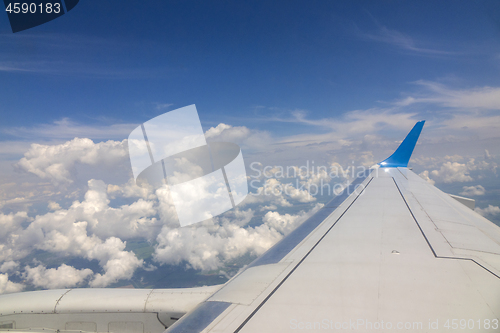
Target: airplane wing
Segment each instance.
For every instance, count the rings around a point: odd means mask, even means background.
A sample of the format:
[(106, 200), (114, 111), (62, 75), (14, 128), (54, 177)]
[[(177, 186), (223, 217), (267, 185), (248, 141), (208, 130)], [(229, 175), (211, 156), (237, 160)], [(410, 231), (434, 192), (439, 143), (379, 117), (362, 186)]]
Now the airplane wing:
[(335, 330), (429, 332), (467, 331), (472, 332), (499, 332), (500, 304), (500, 228), (422, 179), (410, 170), (407, 165), (424, 124), (419, 121), (393, 155), (353, 181), (343, 192), (231, 280), (227, 284), (165, 331), (169, 333), (220, 332), (287, 332), (295, 330)]

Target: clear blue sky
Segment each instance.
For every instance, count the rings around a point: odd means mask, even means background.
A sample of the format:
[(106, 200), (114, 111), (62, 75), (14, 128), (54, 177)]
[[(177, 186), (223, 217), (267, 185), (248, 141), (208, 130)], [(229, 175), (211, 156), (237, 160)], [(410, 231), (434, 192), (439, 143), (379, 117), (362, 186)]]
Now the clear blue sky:
[[(247, 118), (261, 119), (261, 106), (275, 110), (309, 109), (312, 118), (336, 117), (347, 111), (374, 107), (380, 102), (398, 99), (403, 91), (412, 91), (415, 80), (461, 79), (466, 87), (499, 85), (500, 74), (500, 3), (496, 1), (277, 1), (81, 1), (75, 9), (60, 18), (38, 27), (14, 34), (10, 30), (6, 14), (0, 15), (0, 110), (2, 127), (32, 126), (67, 118), (84, 124), (109, 123), (140, 123), (168, 110), (196, 103), (204, 126), (210, 126), (231, 119), (233, 125), (244, 124), (265, 129), (271, 125), (278, 132), (282, 125), (264, 122), (253, 125)], [(168, 108), (157, 108), (156, 103), (172, 105)]]

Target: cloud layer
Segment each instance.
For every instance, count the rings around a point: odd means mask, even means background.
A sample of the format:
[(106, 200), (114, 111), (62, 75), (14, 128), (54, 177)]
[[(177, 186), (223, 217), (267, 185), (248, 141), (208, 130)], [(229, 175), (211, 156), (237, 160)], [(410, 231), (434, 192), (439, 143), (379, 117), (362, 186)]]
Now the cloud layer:
[[(412, 163), (416, 171), (426, 180), (439, 186), (456, 184), (458, 194), (481, 200), (492, 193), (487, 183), (497, 178), (500, 119), (494, 111), (500, 109), (499, 88), (491, 87), (455, 88), (438, 82), (417, 81), (416, 90), (384, 107), (348, 111), (338, 118), (313, 119), (305, 110), (293, 110), (269, 117), (266, 121), (299, 124), (311, 130), (296, 134), (278, 135), (270, 132), (222, 123), (208, 129), (206, 135), (208, 141), (226, 141), (239, 143), (246, 161), (252, 193), (240, 206), (223, 215), (187, 228), (178, 228), (177, 212), (167, 187), (153, 188), (145, 184), (138, 185), (131, 179), (126, 140), (94, 142), (88, 138), (78, 138), (54, 144), (32, 144), (16, 164), (17, 176), (1, 184), (0, 241), (0, 292), (15, 292), (27, 287), (44, 288), (62, 288), (79, 286), (104, 287), (133, 277), (138, 270), (153, 270), (160, 265), (182, 265), (204, 271), (221, 269), (227, 263), (244, 256), (254, 257), (261, 254), (322, 206), (317, 190), (333, 182), (342, 188), (353, 176), (354, 166), (371, 166), (392, 152), (416, 121), (426, 117), (428, 122)], [(37, 250), (61, 258), (72, 257), (95, 263), (99, 268), (76, 267), (63, 263), (55, 266), (26, 258)], [(405, 36), (382, 30), (378, 41), (395, 44), (400, 47), (423, 53), (433, 51), (420, 47)], [(126, 245), (133, 239), (147, 240), (154, 245), (153, 254), (148, 260), (140, 259)], [(36, 133), (49, 135), (50, 129), (65, 128), (70, 132), (80, 133), (78, 124), (66, 120), (42, 128)], [(475, 208), (477, 212), (489, 218), (500, 216), (498, 205), (490, 204), (483, 208)], [(300, 173), (300, 166), (313, 161), (326, 167), (307, 174)], [(449, 147), (460, 151), (467, 144), (471, 153), (455, 154)], [(421, 110), (430, 106), (439, 107), (441, 112), (430, 113)], [(294, 178), (283, 175), (284, 166), (295, 172)], [(31, 175), (31, 182), (21, 181), (23, 175)], [(252, 162), (259, 162), (257, 169), (248, 168)], [(294, 207), (302, 205), (299, 213)]]
[[(183, 265), (205, 271), (221, 268), (227, 262), (245, 255), (258, 256), (316, 211), (322, 207), (303, 185), (319, 184), (320, 180), (329, 181), (328, 175), (324, 173), (297, 176), (297, 187), (280, 179), (267, 177), (256, 190), (261, 192), (251, 196), (239, 207), (219, 217), (213, 218), (189, 228), (179, 228), (176, 210), (167, 186), (154, 189), (146, 184), (138, 185), (132, 179), (121, 185), (107, 183), (103, 180), (89, 179), (82, 197), (69, 203), (50, 200), (46, 205), (46, 212), (34, 216), (25, 211), (0, 214), (0, 224), (6, 232), (0, 235), (1, 292), (13, 292), (21, 290), (26, 286), (9, 280), (9, 274), (14, 274), (35, 288), (65, 288), (82, 286), (105, 287), (122, 280), (131, 279), (137, 269), (154, 270), (155, 266), (148, 266), (131, 251), (126, 250), (127, 239), (144, 239), (156, 244), (152, 258), (155, 265)], [(93, 166), (113, 169), (126, 158), (126, 142), (111, 141), (96, 143), (88, 139), (74, 139), (63, 144), (51, 145), (34, 145), (17, 164), (17, 168), (51, 182), (52, 188), (62, 193), (67, 193), (77, 177), (75, 170), (78, 166)], [(76, 268), (64, 263), (56, 267), (50, 267), (35, 260), (31, 263), (19, 265), (32, 251), (43, 251), (60, 258), (73, 257), (98, 262), (101, 271), (94, 271), (89, 268)], [(227, 136), (231, 138), (244, 140), (252, 135), (249, 131), (222, 124), (211, 130), (214, 137)], [(275, 210), (285, 207), (291, 207), (294, 203), (305, 203), (307, 209), (296, 214), (280, 213)], [(248, 226), (257, 211), (261, 214), (257, 225)]]

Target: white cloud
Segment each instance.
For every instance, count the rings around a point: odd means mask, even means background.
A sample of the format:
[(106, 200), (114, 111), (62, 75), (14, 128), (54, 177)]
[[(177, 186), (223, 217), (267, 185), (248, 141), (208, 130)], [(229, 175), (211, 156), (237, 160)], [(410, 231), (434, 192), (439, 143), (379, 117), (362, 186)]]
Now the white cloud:
[(81, 284), (93, 274), (92, 270), (88, 269), (83, 269), (79, 270), (67, 265), (63, 264), (57, 268), (47, 269), (44, 265), (39, 265), (35, 267), (25, 267), (25, 271), (23, 274), (24, 278), (35, 286), (50, 289), (68, 288), (77, 286)]
[[(30, 220), (25, 212), (0, 216), (0, 223), (8, 233), (4, 234), (0, 246), (0, 260), (9, 261), (23, 258), (34, 249), (42, 250), (63, 255), (74, 255), (90, 260), (96, 259), (104, 270), (104, 274), (96, 276), (90, 283), (94, 286), (103, 286), (121, 279), (129, 278), (138, 267), (142, 266), (142, 260), (137, 259), (133, 253), (125, 250), (125, 242), (115, 236), (126, 238), (136, 237), (152, 239), (157, 235), (152, 226), (157, 226), (158, 220), (146, 218), (157, 213), (152, 202), (140, 199), (129, 205), (123, 205), (118, 208), (110, 207), (105, 183), (101, 181), (91, 180), (83, 202), (76, 201), (67, 209), (61, 209), (41, 215), (35, 217), (27, 228), (22, 228), (20, 224)], [(29, 270), (33, 283), (50, 274), (39, 268)]]
[(137, 268), (143, 266), (143, 260), (139, 260), (132, 252), (124, 251), (126, 243), (115, 237), (111, 237), (104, 242), (95, 247), (89, 255), (90, 258), (98, 259), (105, 272), (104, 274), (96, 274), (94, 278), (90, 283), (90, 287), (104, 287), (121, 279), (130, 279)]
[(269, 227), (278, 231), (282, 234), (286, 235), (295, 229), (299, 225), (315, 212), (321, 208), (324, 204), (318, 204), (309, 212), (305, 212), (303, 211), (296, 215), (286, 214), (280, 214), (275, 211), (271, 211), (266, 213), (263, 219), (264, 223), (269, 226)]
[(465, 182), (474, 180), (470, 175), (466, 164), (462, 164), (457, 162), (445, 162), (439, 170), (432, 170), (431, 174), (435, 180), (441, 181), (445, 183), (460, 182)]
[(29, 250), (18, 244), (19, 240), (19, 236), (23, 231), (22, 223), (31, 221), (26, 212), (11, 213), (7, 215), (0, 213), (0, 227), (2, 231), (0, 234), (0, 261), (9, 261), (22, 258), (28, 254)]
[[(426, 170), (420, 173), (420, 176), (432, 184), (436, 182), (452, 183), (455, 182), (467, 182), (476, 179), (480, 180), (490, 177), (496, 177), (498, 165), (492, 156), (488, 153), (483, 157), (473, 158), (456, 155), (447, 155), (443, 157), (419, 158), (412, 159), (413, 163), (429, 168), (436, 168), (432, 171)], [(462, 188), (464, 192), (477, 193), (484, 192), (484, 188), (477, 187), (473, 190), (471, 186)], [(467, 194), (470, 195), (482, 195), (480, 194)]]
[(476, 161), (476, 159), (472, 158), (471, 157), (467, 163), (469, 170), (474, 171), (490, 171), (494, 174), (496, 175), (498, 166), (497, 164), (491, 157), (489, 158), (486, 157), (484, 160)]
[[(299, 170), (296, 174), (299, 178), (292, 179), (296, 182), (289, 183), (285, 183), (276, 178), (267, 178), (260, 187), (255, 183), (251, 183), (250, 187), (254, 190), (244, 202), (246, 204), (259, 202), (264, 203), (277, 205), (283, 207), (289, 207), (291, 204), (288, 199), (304, 203), (316, 201), (316, 198), (309, 192), (313, 192), (314, 195), (321, 193), (321, 186), (328, 183), (331, 180), (326, 172), (321, 173), (307, 174), (309, 176), (301, 175)], [(286, 179), (283, 175), (281, 178)], [(269, 172), (266, 177), (269, 177)]]
[(417, 103), (426, 103), (439, 104), (446, 107), (461, 109), (475, 109), (500, 110), (500, 88), (487, 86), (481, 87), (476, 87), (468, 89), (456, 89), (450, 88), (440, 83), (430, 81), (420, 80), (415, 83), (426, 88), (428, 92), (426, 96), (406, 98), (406, 105)]
[(20, 169), (34, 174), (43, 179), (47, 179), (56, 184), (65, 184), (73, 182), (71, 171), (73, 167), (77, 162), (85, 165), (98, 165), (105, 166), (127, 163), (128, 152), (125, 145), (126, 141), (111, 141), (96, 143), (89, 139), (84, 139), (76, 138), (62, 144), (50, 146), (48, 145), (32, 144), (30, 150), (25, 155), (17, 164)]
[(162, 264), (178, 264), (184, 261), (196, 269), (208, 270), (220, 268), (223, 262), (241, 256), (246, 253), (260, 255), (279, 240), (287, 233), (323, 206), (318, 204), (308, 212), (301, 212), (296, 215), (286, 214), (282, 216), (276, 213), (268, 212), (261, 226), (245, 228), (240, 226), (247, 223), (253, 215), (252, 210), (234, 212), (234, 218), (228, 219), (221, 218), (221, 224), (214, 223), (214, 221), (208, 221), (193, 227), (171, 229), (165, 226), (157, 238), (158, 244), (154, 256), (156, 261)]
[(157, 195), (159, 205), (158, 209), (158, 213), (163, 224), (164, 224), (170, 227), (177, 227), (179, 224), (176, 209), (170, 194), (169, 186), (163, 186), (155, 191), (156, 197)]
[(266, 206), (262, 206), (258, 209), (261, 211), (270, 210), (274, 210), (278, 209), (278, 207), (274, 205), (268, 205)]
[(233, 126), (222, 123), (221, 123), (215, 127), (212, 127), (204, 133), (206, 138), (211, 138), (220, 137), (222, 133), (231, 137), (235, 137), (239, 138), (247, 136), (249, 132), (248, 128), (244, 127), (233, 127)]
[(61, 208), (61, 207), (58, 203), (53, 201), (49, 201), (48, 204), (48, 208), (52, 211), (60, 210)]
[[(44, 249), (77, 251), (78, 247), (68, 248), (70, 243), (81, 244), (81, 248), (88, 248), (94, 245), (97, 240), (91, 237), (106, 238), (116, 236), (125, 238), (134, 237), (148, 237), (147, 229), (156, 223), (156, 219), (150, 219), (146, 217), (155, 215), (156, 211), (153, 206), (153, 202), (140, 199), (130, 204), (115, 208), (109, 206), (110, 201), (107, 196), (106, 186), (104, 182), (91, 179), (88, 183), (88, 189), (82, 202), (76, 201), (66, 210), (61, 210), (37, 216), (26, 230), (27, 234), (36, 235), (40, 229), (44, 229), (45, 241)], [(90, 237), (80, 237), (80, 235), (87, 235), (87, 229), (94, 234)]]
[(333, 139), (341, 138), (345, 139), (350, 136), (362, 134), (363, 135), (375, 133), (381, 130), (390, 128), (403, 129), (411, 128), (415, 123), (415, 113), (406, 113), (393, 109), (373, 108), (365, 110), (355, 110), (344, 113), (342, 118), (326, 118), (315, 120), (306, 118), (306, 113), (302, 111), (297, 111), (293, 112), (293, 118), (287, 121), (297, 122), (331, 129), (333, 131), (328, 135), (333, 135)]
[(13, 293), (22, 291), (24, 289), (24, 285), (19, 283), (15, 283), (9, 280), (9, 275), (7, 274), (0, 274), (0, 294)]
[[(292, 112), (292, 117), (273, 118), (269, 120), (287, 122), (295, 122), (315, 127), (309, 133), (285, 136), (274, 140), (265, 148), (260, 151), (260, 156), (265, 156), (266, 164), (277, 164), (281, 160), (289, 161), (306, 160), (320, 160), (326, 155), (336, 154), (336, 161), (345, 164), (351, 162), (345, 156), (349, 154), (361, 155), (361, 151), (366, 151), (365, 161), (357, 161), (364, 165), (370, 162), (376, 162), (393, 152), (404, 136), (417, 120), (427, 119), (427, 123), (414, 155), (418, 156), (420, 152), (418, 148), (425, 145), (427, 157), (449, 155), (450, 149), (454, 153), (475, 152), (486, 149), (497, 151), (500, 128), (500, 115), (487, 110), (483, 112), (473, 109), (460, 108), (443, 109), (442, 105), (434, 101), (429, 103), (439, 110), (429, 115), (428, 104), (419, 108), (415, 105), (409, 106), (393, 106), (386, 108), (373, 108), (365, 110), (356, 110), (345, 112), (342, 116), (335, 118), (314, 119), (307, 117), (307, 113), (303, 111)], [(428, 146), (432, 141), (433, 147)], [(371, 160), (369, 154), (373, 154)]]
[[(0, 227), (2, 231), (0, 234), (0, 240), (2, 243), (9, 239), (11, 234), (15, 233), (22, 229), (21, 224), (26, 221), (30, 220), (26, 212), (20, 211), (21, 212), (11, 213), (7, 215), (0, 213)], [(0, 243), (0, 248), (2, 246)]]
[(500, 214), (500, 207), (491, 205), (487, 205), (489, 206), (485, 208), (481, 208), (477, 207), (476, 206), (475, 211), (481, 215), (486, 217), (489, 216), (495, 216)]
[(94, 125), (92, 126), (79, 124), (67, 118), (63, 118), (50, 124), (42, 124), (35, 127), (17, 127), (5, 129), (1, 129), (3, 133), (16, 137), (40, 140), (42, 138), (45, 140), (68, 140), (76, 137), (91, 138), (95, 140), (127, 137), (134, 128), (137, 127), (137, 124), (115, 124), (107, 126), (103, 125)]
[(0, 265), (0, 272), (2, 273), (6, 273), (10, 271), (17, 270), (19, 266), (19, 263), (14, 261), (7, 261)]
[(168, 108), (174, 104), (172, 103), (152, 103), (154, 104), (156, 109), (159, 110), (163, 110)]
[(264, 167), (259, 163), (251, 165), (252, 174), (248, 177), (249, 183), (250, 195), (244, 200), (243, 204), (251, 204), (260, 203), (266, 206), (277, 207), (288, 207), (293, 206), (291, 202), (296, 201), (303, 203), (310, 203), (316, 201), (316, 196), (325, 194), (328, 195), (333, 195), (336, 190), (342, 189), (346, 182), (351, 176), (356, 177), (356, 173), (360, 170), (351, 166), (344, 168), (339, 164), (335, 162), (328, 165), (317, 165), (312, 162), (307, 161), (306, 165), (298, 166), (268, 166)]
[(286, 184), (284, 190), (287, 195), (292, 199), (296, 200), (302, 203), (313, 202), (311, 201), (316, 201), (316, 199), (309, 191), (313, 192), (313, 194), (318, 194), (321, 190), (317, 184), (313, 183), (308, 183), (310, 184), (305, 184), (305, 189), (296, 188), (292, 185), (290, 184)]
[(109, 184), (107, 188), (107, 193), (113, 198), (120, 196), (127, 198), (142, 198), (146, 200), (153, 200), (157, 197), (153, 192), (153, 188), (145, 182), (139, 185), (137, 185), (135, 180), (131, 178), (126, 184), (120, 185), (115, 185)]
[(218, 141), (219, 142), (230, 142), (239, 144), (244, 156), (250, 151), (259, 150), (268, 150), (270, 144), (276, 141), (268, 132), (259, 130), (251, 129), (244, 126), (234, 126), (222, 123), (221, 123), (214, 127), (210, 128), (205, 132), (205, 136), (208, 142)]
[(259, 203), (263, 203), (275, 205), (281, 207), (289, 207), (293, 205), (288, 201), (286, 197), (287, 193), (284, 189), (288, 189), (288, 185), (281, 183), (278, 179), (270, 178), (265, 180), (261, 187), (259, 182), (256, 183), (250, 182), (250, 187), (249, 191), (251, 192), (242, 203), (242, 205), (248, 204)]
[(487, 149), (485, 149), (484, 159), (487, 161), (491, 161), (493, 158), (493, 157)]
[(416, 41), (411, 37), (403, 33), (396, 30), (390, 29), (384, 26), (379, 26), (379, 29), (374, 33), (363, 33), (358, 30), (358, 34), (361, 38), (384, 43), (389, 44), (398, 48), (402, 50), (410, 52), (414, 54), (435, 56), (438, 55), (450, 55), (455, 54), (454, 52), (446, 51), (418, 46), (417, 44), (421, 44)]
[(484, 187), (480, 185), (475, 185), (477, 186), (464, 186), (462, 192), (460, 192), (460, 195), (469, 196), (477, 196), (484, 195), (485, 193), (485, 189)]
[(419, 174), (419, 175), (421, 178), (425, 180), (432, 185), (435, 185), (435, 181), (430, 178), (429, 175), (429, 171), (427, 170), (424, 171)]

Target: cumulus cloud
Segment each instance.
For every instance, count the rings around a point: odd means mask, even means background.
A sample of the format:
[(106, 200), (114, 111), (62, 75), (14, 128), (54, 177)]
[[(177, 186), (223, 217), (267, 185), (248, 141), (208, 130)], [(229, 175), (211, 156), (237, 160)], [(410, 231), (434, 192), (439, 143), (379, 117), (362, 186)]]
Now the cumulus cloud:
[[(162, 264), (177, 264), (184, 262), (195, 269), (210, 270), (220, 268), (223, 262), (249, 253), (256, 256), (261, 254), (283, 237), (287, 233), (323, 206), (318, 204), (308, 212), (301, 212), (296, 215), (281, 215), (275, 212), (268, 212), (263, 220), (264, 224), (254, 227), (241, 228), (253, 215), (252, 210), (242, 211), (237, 211), (231, 220), (221, 220), (219, 224), (209, 220), (198, 227), (179, 228), (173, 229), (165, 226), (157, 239), (158, 245), (155, 252), (155, 260)], [(234, 220), (240, 220), (236, 224)]]
[(474, 210), (481, 215), (486, 217), (491, 216), (495, 216), (500, 214), (500, 207), (491, 205), (487, 205), (489, 206), (485, 208), (482, 208), (476, 207)]
[(357, 170), (354, 166), (345, 168), (336, 162), (332, 163), (328, 166), (320, 166), (308, 162), (304, 166), (289, 166), (285, 167), (279, 166), (268, 166), (264, 167), (260, 164), (252, 164), (251, 168), (254, 172), (249, 176), (250, 182), (251, 195), (244, 202), (244, 204), (259, 203), (279, 207), (289, 207), (293, 204), (289, 201), (297, 201), (303, 203), (308, 203), (316, 201), (316, 196), (324, 194), (332, 195), (343, 189), (348, 180), (352, 177), (356, 177)]
[(477, 186), (464, 186), (462, 192), (460, 192), (461, 195), (468, 196), (477, 196), (484, 195), (485, 193), (485, 189), (484, 187), (480, 185), (475, 185)]
[[(0, 234), (0, 240), (3, 244), (7, 239), (9, 239), (11, 234), (18, 232), (22, 228), (21, 224), (26, 221), (29, 221), (30, 219), (27, 214), (27, 212), (20, 211), (15, 213), (5, 214), (0, 214), (0, 226), (2, 231)], [(1, 244), (0, 247), (1, 249)]]
[[(95, 274), (85, 269), (78, 269), (66, 265), (48, 269), (42, 265), (34, 267), (25, 267), (23, 274), (26, 280), (33, 285), (45, 288), (61, 288), (81, 285), (87, 282), (92, 287), (104, 287), (123, 279), (131, 278), (136, 269), (143, 266), (144, 262), (140, 260), (131, 252), (125, 250), (125, 239), (137, 237), (151, 239), (157, 235), (150, 228), (163, 226), (156, 240), (158, 244), (155, 249), (154, 258), (160, 264), (173, 264), (186, 263), (193, 268), (205, 270), (219, 268), (228, 260), (234, 259), (247, 253), (258, 256), (318, 209), (322, 206), (317, 204), (312, 210), (294, 215), (268, 212), (263, 219), (263, 224), (255, 227), (245, 226), (255, 216), (252, 209), (242, 210), (237, 208), (224, 215), (189, 228), (178, 228), (175, 209), (167, 186), (163, 186), (152, 193), (149, 189), (145, 192), (130, 183), (121, 186), (107, 185), (101, 180), (90, 180), (83, 201), (76, 200), (66, 209), (62, 209), (60, 205), (50, 204), (53, 210), (45, 214), (41, 214), (30, 220), (26, 213), (20, 213), (0, 216), (7, 230), (13, 230), (13, 238), (5, 243), (4, 260), (15, 260), (14, 253), (24, 250), (24, 256), (32, 250), (37, 249), (60, 255), (71, 255), (91, 260), (97, 260), (104, 272)], [(275, 179), (267, 179), (264, 187), (281, 207), (291, 205), (285, 197), (298, 202), (311, 202), (315, 200), (307, 190), (294, 188), (291, 184), (282, 184)], [(139, 198), (130, 204), (117, 207), (110, 207), (110, 193), (117, 196)], [(320, 174), (316, 177), (303, 178), (304, 182), (316, 182), (326, 175)], [(273, 200), (262, 199), (271, 210)], [(30, 221), (28, 227), (22, 229), (21, 223)], [(272, 185), (282, 185), (281, 191)], [(3, 264), (6, 268), (15, 264)]]
[(435, 185), (435, 181), (430, 178), (429, 175), (429, 171), (427, 170), (424, 171), (419, 174), (420, 177), (432, 185)]
[(4, 273), (15, 270), (19, 267), (19, 263), (14, 261), (7, 261), (0, 265), (0, 273)]
[(2, 231), (0, 234), (0, 261), (9, 261), (22, 258), (27, 255), (30, 251), (26, 248), (22, 246), (18, 246), (18, 241), (19, 235), (23, 233), (23, 229), (22, 224), (31, 220), (28, 216), (26, 212), (18, 212), (16, 213), (11, 213), (7, 215), (0, 213), (0, 227)]
[(26, 267), (23, 274), (24, 278), (35, 286), (49, 289), (68, 288), (77, 286), (81, 284), (93, 274), (92, 270), (88, 269), (83, 269), (79, 270), (67, 265), (63, 264), (57, 268), (47, 269), (44, 265), (39, 265), (35, 267)]
[[(156, 233), (150, 228), (158, 222), (156, 218), (146, 218), (157, 213), (152, 202), (140, 199), (129, 205), (123, 205), (118, 208), (110, 207), (107, 195), (107, 186), (103, 181), (91, 180), (88, 184), (89, 188), (83, 201), (76, 201), (67, 209), (61, 209), (38, 216), (30, 220), (25, 212), (12, 213), (8, 215), (0, 214), (0, 223), (8, 233), (0, 235), (0, 260), (7, 262), (22, 258), (35, 249), (41, 250), (62, 255), (74, 255), (90, 260), (96, 259), (105, 272), (101, 274), (97, 274), (89, 285), (96, 286), (105, 286), (118, 280), (130, 278), (134, 271), (143, 264), (133, 253), (125, 250), (125, 242), (117, 237), (127, 238), (136, 237), (152, 239)], [(56, 276), (53, 270), (47, 270), (39, 266), (32, 268), (25, 268), (27, 276), (32, 283), (42, 286), (42, 282), (49, 277)], [(87, 271), (77, 273), (70, 267), (60, 266), (61, 270), (74, 281), (76, 276), (88, 276)], [(52, 282), (62, 285), (69, 285), (66, 280)], [(32, 222), (24, 229), (21, 224), (27, 221)], [(1, 269), (10, 265), (4, 262)], [(53, 287), (47, 282), (43, 282), (45, 286)]]
[(61, 208), (61, 207), (58, 203), (53, 201), (49, 201), (48, 204), (48, 206), (49, 210), (53, 211), (60, 210)]
[(313, 183), (311, 184), (307, 184), (310, 186), (305, 189), (303, 189), (297, 188), (290, 184), (286, 184), (284, 190), (290, 198), (298, 201), (304, 203), (315, 201), (316, 201), (316, 198), (308, 191), (315, 191), (315, 195), (316, 194), (320, 193), (320, 189), (317, 187), (312, 188), (312, 184), (317, 185)]
[(275, 211), (271, 211), (266, 213), (263, 219), (265, 225), (271, 228), (280, 232), (281, 234), (286, 235), (292, 231), (310, 216), (320, 209), (324, 204), (317, 204), (308, 212), (302, 211), (296, 215), (286, 214), (281, 214)]
[(242, 149), (247, 152), (257, 149), (262, 150), (269, 150), (269, 144), (276, 141), (268, 132), (259, 130), (251, 129), (244, 126), (234, 126), (222, 123), (221, 123), (214, 127), (210, 128), (205, 132), (205, 136), (208, 142), (231, 142), (239, 144)]
[(23, 290), (24, 289), (24, 285), (19, 283), (15, 283), (9, 280), (9, 275), (7, 274), (0, 274), (0, 294), (11, 293), (19, 292)]
[(434, 179), (441, 181), (445, 183), (460, 182), (465, 182), (474, 180), (470, 175), (466, 164), (462, 164), (457, 162), (445, 162), (439, 170), (433, 170), (431, 173)]
[(288, 186), (281, 183), (278, 179), (271, 178), (265, 180), (261, 187), (260, 185), (261, 183), (254, 180), (255, 182), (250, 181), (250, 188), (255, 191), (251, 193), (246, 197), (242, 204), (264, 203), (269, 204), (275, 205), (281, 207), (289, 207), (293, 205), (287, 200), (286, 196), (287, 192), (284, 191)]
[[(420, 173), (421, 177), (433, 184), (437, 182), (451, 183), (456, 182), (467, 182), (476, 179), (483, 179), (489, 177), (496, 176), (498, 166), (494, 158), (490, 155), (488, 151), (485, 151), (485, 156), (474, 158), (457, 155), (447, 155), (443, 157), (433, 157), (417, 158), (413, 159), (413, 163), (429, 168), (436, 168), (432, 171), (426, 170)], [(474, 193), (478, 193), (482, 190), (478, 187)], [(467, 191), (464, 186), (463, 192)], [(479, 194), (470, 194), (473, 195), (481, 195)], [(467, 190), (472, 192), (472, 189)]]
[(29, 150), (25, 153), (23, 158), (17, 163), (17, 167), (23, 170), (34, 174), (43, 179), (47, 179), (55, 184), (67, 184), (73, 182), (71, 171), (76, 163), (80, 163), (86, 165), (111, 165), (125, 162), (128, 155), (126, 147), (126, 141), (111, 141), (95, 143), (91, 140), (86, 138), (76, 138), (72, 140), (58, 145), (51, 145), (32, 144)]
[(155, 194), (153, 193), (153, 189), (151, 185), (150, 185), (145, 182), (139, 185), (131, 178), (127, 183), (122, 185), (118, 185), (108, 184), (107, 193), (113, 198), (119, 197), (119, 196), (127, 198), (139, 198), (148, 199), (152, 200), (156, 198)]
[(486, 149), (484, 160), (479, 161), (474, 158), (470, 158), (468, 162), (467, 163), (467, 167), (472, 171), (490, 171), (494, 174), (496, 175), (498, 166), (496, 162), (492, 159), (491, 155), (488, 156), (488, 153)]
[(119, 239), (114, 237), (112, 237), (107, 239), (104, 243), (97, 245), (89, 255), (89, 258), (93, 258), (98, 259), (105, 272), (104, 274), (96, 274), (94, 278), (90, 283), (90, 287), (104, 287), (121, 279), (130, 279), (137, 268), (143, 265), (143, 260), (139, 260), (132, 252), (124, 251), (125, 247), (125, 243)]
[(262, 206), (258, 209), (261, 211), (272, 210), (276, 210), (278, 207), (274, 205), (265, 205), (267, 206)]
[(178, 221), (177, 212), (171, 196), (170, 191), (168, 186), (163, 186), (155, 191), (155, 193), (158, 199), (158, 213), (161, 221), (164, 224), (171, 227), (178, 227)]
[(246, 137), (250, 134), (250, 130), (243, 126), (237, 126), (233, 127), (233, 126), (221, 123), (215, 127), (211, 128), (205, 132), (205, 138), (210, 139), (217, 138), (218, 140), (231, 142), (238, 141)]

